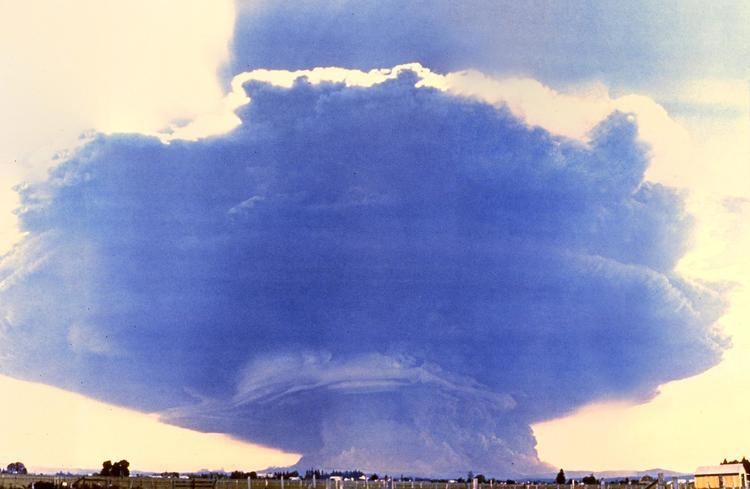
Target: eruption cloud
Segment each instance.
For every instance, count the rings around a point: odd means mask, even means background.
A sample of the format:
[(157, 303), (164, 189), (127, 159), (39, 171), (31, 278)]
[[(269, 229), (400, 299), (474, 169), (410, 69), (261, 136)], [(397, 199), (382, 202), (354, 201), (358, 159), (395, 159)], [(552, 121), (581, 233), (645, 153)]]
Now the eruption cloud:
[(289, 88), (252, 80), (244, 86), (251, 101), (237, 112), (242, 124), (227, 134), (193, 141), (162, 141), (140, 135), (99, 135), (55, 167), (46, 181), (21, 188), (24, 241), (0, 263), (0, 370), (19, 378), (30, 378), (145, 411), (158, 411), (170, 423), (201, 430), (222, 432), (304, 455), (298, 466), (432, 474), (460, 474), (468, 470), (509, 476), (549, 470), (538, 458), (529, 424), (563, 414), (596, 399), (648, 398), (660, 383), (695, 374), (717, 363), (728, 342), (713, 326), (725, 307), (720, 289), (681, 278), (673, 269), (689, 244), (691, 222), (678, 191), (643, 180), (650, 158), (631, 115), (613, 111), (594, 128), (585, 143), (530, 126), (505, 107), (419, 85), (417, 73), (408, 70), (368, 87), (297, 79)]

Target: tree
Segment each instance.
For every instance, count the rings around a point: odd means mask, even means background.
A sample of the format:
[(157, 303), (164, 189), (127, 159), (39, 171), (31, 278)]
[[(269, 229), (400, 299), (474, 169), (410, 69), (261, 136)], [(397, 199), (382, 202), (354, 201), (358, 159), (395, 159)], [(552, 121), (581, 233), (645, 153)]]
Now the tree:
[(27, 470), (25, 466), (22, 462), (14, 462), (7, 465), (7, 472), (11, 474), (28, 474)]
[(729, 461), (725, 458), (721, 464), (721, 465), (741, 463), (746, 472), (750, 473), (750, 461), (748, 461), (743, 455), (742, 461), (734, 459), (736, 460)]
[(102, 469), (100, 473), (101, 476), (112, 477), (128, 477), (130, 472), (129, 471), (129, 462), (126, 460), (122, 460), (113, 464), (109, 459), (102, 464)]
[(130, 472), (129, 471), (129, 462), (126, 460), (121, 460), (113, 465), (113, 476), (118, 477), (129, 477)]
[(556, 477), (555, 482), (558, 484), (565, 484), (566, 482), (566, 477), (564, 472), (562, 468), (561, 468)]
[(478, 484), (482, 484), (486, 483), (486, 478), (483, 474), (479, 474), (474, 477), (477, 479)]
[(595, 485), (599, 483), (599, 482), (592, 473), (588, 476), (586, 476), (582, 478), (583, 485), (584, 484), (591, 485)]
[(379, 480), (378, 474), (374, 473), (370, 476), (369, 480), (371, 481), (375, 481)]

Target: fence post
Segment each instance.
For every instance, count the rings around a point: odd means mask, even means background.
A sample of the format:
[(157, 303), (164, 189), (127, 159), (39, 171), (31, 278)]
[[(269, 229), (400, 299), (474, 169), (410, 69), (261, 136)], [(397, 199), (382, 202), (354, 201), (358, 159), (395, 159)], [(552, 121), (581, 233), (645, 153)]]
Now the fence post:
[(280, 488), (283, 489), (284, 489), (284, 477), (282, 474), (280, 477)]

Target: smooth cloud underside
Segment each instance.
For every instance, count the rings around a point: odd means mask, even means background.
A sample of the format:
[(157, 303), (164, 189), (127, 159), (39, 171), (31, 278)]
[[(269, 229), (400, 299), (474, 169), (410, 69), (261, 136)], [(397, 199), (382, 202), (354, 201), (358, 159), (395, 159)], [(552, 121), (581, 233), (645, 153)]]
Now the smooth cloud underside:
[(630, 116), (614, 112), (595, 128), (587, 145), (529, 127), (505, 109), (415, 86), (415, 75), (408, 73), (368, 88), (300, 81), (285, 89), (254, 81), (246, 86), (252, 102), (239, 111), (243, 124), (224, 136), (165, 145), (155, 139), (133, 135), (99, 136), (54, 169), (47, 182), (23, 188), (20, 216), (27, 238), (1, 265), (2, 372), (32, 378), (140, 409), (161, 411), (170, 422), (203, 430), (226, 432), (305, 455), (299, 465), (429, 473), (479, 471), (508, 475), (543, 470), (529, 425), (596, 399), (646, 397), (662, 382), (700, 372), (717, 362), (726, 343), (712, 326), (723, 310), (722, 296), (715, 289), (683, 280), (672, 271), (685, 250), (691, 222), (676, 191), (642, 180), (649, 159)]

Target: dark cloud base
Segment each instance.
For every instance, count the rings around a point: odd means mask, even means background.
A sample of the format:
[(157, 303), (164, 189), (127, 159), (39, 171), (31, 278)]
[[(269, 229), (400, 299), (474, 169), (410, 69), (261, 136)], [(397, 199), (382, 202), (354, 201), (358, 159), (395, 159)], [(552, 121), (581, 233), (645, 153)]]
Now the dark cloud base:
[(698, 373), (718, 362), (726, 341), (711, 327), (724, 309), (720, 294), (708, 286), (686, 282), (672, 271), (687, 245), (691, 222), (676, 191), (643, 181), (648, 152), (636, 140), (635, 122), (616, 112), (597, 127), (588, 146), (525, 125), (506, 110), (416, 87), (409, 73), (368, 89), (300, 82), (288, 90), (257, 83), (246, 86), (253, 102), (241, 110), (242, 126), (227, 135), (195, 142), (162, 143), (136, 135), (99, 136), (53, 170), (48, 181), (22, 189), (21, 221), (29, 236), (2, 264), (2, 372), (31, 378), (139, 409), (164, 411), (167, 421), (201, 430), (222, 431), (305, 455), (300, 465), (458, 475), (468, 469), (509, 476), (546, 470), (537, 457), (529, 423), (565, 413), (595, 399), (648, 397), (660, 383)]

